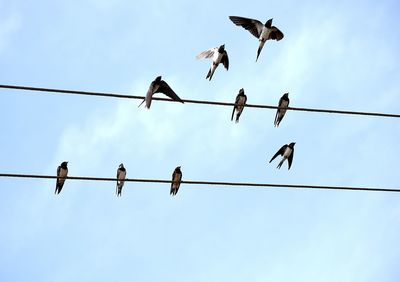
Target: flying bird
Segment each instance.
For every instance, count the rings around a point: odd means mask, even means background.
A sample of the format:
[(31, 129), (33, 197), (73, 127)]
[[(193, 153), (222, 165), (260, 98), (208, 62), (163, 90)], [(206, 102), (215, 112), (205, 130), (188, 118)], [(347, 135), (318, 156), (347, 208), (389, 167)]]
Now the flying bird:
[(123, 164), (121, 163), (118, 168), (117, 171), (117, 178), (116, 191), (117, 197), (120, 196), (121, 196), (122, 189), (124, 185), (126, 174), (126, 170)]
[(65, 182), (65, 177), (67, 177), (68, 173), (68, 168), (67, 166), (68, 162), (64, 161), (64, 163), (63, 161), (59, 167), (58, 165), (57, 172), (57, 178), (56, 183), (55, 194), (59, 194), (61, 191)]
[(283, 118), (287, 110), (288, 104), (289, 106), (289, 101), (290, 101), (288, 97), (289, 93), (285, 93), (280, 99), (279, 102), (278, 107), (275, 118), (274, 125), (275, 127), (279, 127), (279, 125)]
[(279, 163), (277, 167), (279, 169), (282, 165), (283, 163), (287, 158), (288, 162), (288, 170), (289, 170), (292, 164), (293, 159), (295, 142), (293, 142), (288, 145), (286, 144), (282, 146), (272, 158), (270, 161), (270, 163), (279, 155), (281, 155), (283, 157), (281, 161)]
[(234, 117), (235, 112), (236, 110), (236, 118), (235, 122), (238, 123), (239, 121), (240, 116), (243, 110), (247, 100), (247, 96), (246, 96), (243, 88), (241, 88), (237, 96), (236, 97), (235, 103), (232, 114), (231, 119), (232, 122)]
[(150, 84), (147, 94), (145, 98), (139, 106), (140, 107), (145, 101), (146, 103), (145, 107), (149, 109), (150, 109), (151, 104), (153, 95), (156, 93), (162, 93), (171, 98), (172, 100), (184, 103), (179, 97), (172, 89), (162, 78), (163, 77), (159, 76)]
[(229, 16), (230, 20), (237, 26), (241, 26), (250, 32), (254, 36), (259, 39), (259, 47), (257, 53), (256, 61), (257, 61), (262, 49), (264, 45), (267, 40), (275, 40), (279, 41), (285, 36), (277, 27), (272, 26), (273, 19), (269, 19), (264, 25), (259, 20), (242, 17), (234, 16)]
[(182, 177), (181, 166), (177, 166), (179, 167), (176, 167), (172, 175), (172, 181), (171, 186), (170, 195), (175, 196), (177, 193), (179, 189), (181, 182)]
[(224, 44), (219, 47), (212, 48), (202, 52), (198, 55), (196, 57), (197, 59), (208, 58), (212, 59), (212, 64), (206, 78), (207, 79), (211, 80), (214, 73), (219, 64), (222, 63), (226, 69), (227, 71), (229, 68), (229, 62), (228, 55), (225, 49), (225, 45)]

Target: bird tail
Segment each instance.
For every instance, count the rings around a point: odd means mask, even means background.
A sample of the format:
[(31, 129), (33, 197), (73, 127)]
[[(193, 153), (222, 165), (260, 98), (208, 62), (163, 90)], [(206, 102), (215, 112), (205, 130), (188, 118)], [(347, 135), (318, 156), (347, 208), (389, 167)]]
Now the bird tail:
[(263, 49), (263, 47), (265, 43), (264, 41), (260, 41), (260, 44), (257, 52), (256, 63), (258, 59), (262, 49)]
[(143, 99), (143, 100), (138, 107), (139, 108), (146, 100), (147, 99)]
[(279, 169), (280, 169), (285, 159), (286, 158), (282, 158), (282, 159), (279, 163), (277, 167)]
[(239, 117), (240, 119), (241, 112), (237, 112), (235, 123), (238, 123), (239, 121)]
[(235, 105), (233, 108), (231, 119), (231, 121), (233, 121), (235, 110)]
[(211, 80), (213, 75), (216, 68), (214, 64), (210, 67), (210, 69), (206, 77), (207, 80), (208, 78), (210, 82)]

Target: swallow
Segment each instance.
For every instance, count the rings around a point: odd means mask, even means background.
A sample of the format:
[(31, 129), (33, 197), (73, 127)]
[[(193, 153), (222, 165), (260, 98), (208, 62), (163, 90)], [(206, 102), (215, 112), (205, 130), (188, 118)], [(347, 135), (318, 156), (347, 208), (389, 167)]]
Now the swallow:
[(279, 125), (283, 118), (286, 112), (290, 101), (288, 97), (289, 93), (285, 93), (280, 99), (279, 102), (278, 107), (276, 114), (274, 124), (275, 127), (279, 127)]
[(177, 166), (179, 167), (176, 167), (172, 175), (172, 181), (171, 186), (170, 195), (175, 196), (177, 193), (179, 189), (181, 182), (182, 177), (181, 166)]
[(293, 142), (288, 145), (286, 144), (282, 146), (272, 158), (270, 161), (270, 163), (279, 155), (283, 156), (282, 160), (280, 162), (277, 167), (279, 169), (282, 165), (283, 163), (287, 158), (288, 162), (288, 170), (290, 169), (293, 159), (295, 142)]
[(272, 25), (273, 19), (269, 19), (264, 25), (259, 21), (255, 19), (248, 18), (235, 16), (229, 16), (230, 20), (237, 26), (241, 26), (247, 30), (253, 35), (259, 39), (259, 47), (257, 52), (256, 63), (264, 45), (267, 40), (275, 40), (280, 41), (285, 35), (276, 27)]
[(224, 44), (219, 47), (212, 48), (204, 51), (200, 53), (200, 54), (195, 57), (198, 59), (207, 58), (211, 58), (212, 60), (212, 64), (206, 78), (207, 79), (211, 80), (214, 73), (219, 64), (222, 63), (224, 67), (225, 67), (227, 71), (229, 68), (229, 60), (228, 55), (225, 49), (225, 45)]
[(163, 77), (159, 76), (150, 84), (147, 94), (145, 98), (142, 102), (138, 107), (140, 107), (145, 101), (146, 103), (145, 107), (149, 109), (150, 109), (151, 104), (152, 100), (152, 96), (156, 93), (162, 93), (169, 97), (173, 100), (178, 102), (185, 103), (179, 97), (172, 89), (162, 78)]
[(237, 96), (236, 97), (235, 103), (232, 114), (231, 119), (232, 122), (233, 120), (235, 111), (236, 109), (236, 118), (235, 123), (238, 123), (239, 121), (240, 115), (241, 115), (247, 100), (247, 96), (246, 96), (243, 88), (241, 88)]
[(121, 196), (122, 189), (124, 185), (124, 181), (126, 176), (126, 170), (123, 164), (121, 163), (118, 168), (117, 171), (117, 178), (116, 191), (117, 197), (120, 196)]
[(68, 168), (67, 166), (68, 162), (64, 161), (64, 163), (63, 161), (59, 167), (58, 165), (57, 172), (57, 178), (56, 183), (55, 194), (59, 194), (61, 191), (65, 182), (65, 178), (67, 177), (68, 173)]

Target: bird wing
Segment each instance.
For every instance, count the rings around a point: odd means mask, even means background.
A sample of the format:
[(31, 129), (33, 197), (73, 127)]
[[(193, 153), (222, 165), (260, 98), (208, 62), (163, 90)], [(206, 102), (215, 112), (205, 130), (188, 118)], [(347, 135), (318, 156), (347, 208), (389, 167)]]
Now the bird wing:
[(288, 171), (290, 168), (293, 160), (294, 152), (294, 148), (293, 146), (292, 151), (289, 157), (288, 158)]
[(227, 71), (229, 68), (229, 60), (228, 55), (226, 51), (224, 51), (221, 61), (221, 62), (224, 66), (226, 69)]
[(263, 28), (263, 24), (260, 21), (253, 19), (242, 17), (234, 16), (230, 16), (229, 18), (235, 25), (240, 26), (241, 26), (247, 30), (253, 35), (257, 38), (259, 38), (261, 34)]
[(214, 54), (218, 51), (218, 48), (216, 47), (212, 48), (211, 48), (200, 53), (200, 54), (196, 56), (197, 59), (208, 58), (212, 58)]
[(231, 119), (232, 122), (233, 120), (233, 119), (236, 107), (239, 102), (240, 98), (240, 97), (239, 93), (236, 97), (235, 104), (233, 108)]
[[(277, 123), (280, 110), (279, 108), (278, 108), (276, 112), (276, 114), (274, 124), (275, 126)], [(281, 97), (278, 104), (278, 107), (280, 107), (282, 106), (283, 98)]]
[(120, 179), (121, 170), (119, 168), (117, 171), (117, 185), (118, 187), (120, 183), (119, 179)]
[(271, 31), (269, 35), (268, 39), (273, 39), (278, 41), (282, 39), (283, 39), (284, 35), (277, 27), (273, 26), (271, 27)]
[(61, 166), (58, 166), (57, 171), (57, 175), (56, 186), (58, 186), (59, 182), (59, 178), (60, 174)]
[(175, 101), (177, 101), (183, 103), (184, 103), (181, 99), (172, 89), (164, 80), (162, 80), (159, 85), (158, 89), (154, 92), (157, 93), (162, 93), (166, 95)]
[(283, 155), (287, 146), (288, 145), (283, 145), (276, 153), (272, 158), (271, 157), (270, 163), (279, 155)]

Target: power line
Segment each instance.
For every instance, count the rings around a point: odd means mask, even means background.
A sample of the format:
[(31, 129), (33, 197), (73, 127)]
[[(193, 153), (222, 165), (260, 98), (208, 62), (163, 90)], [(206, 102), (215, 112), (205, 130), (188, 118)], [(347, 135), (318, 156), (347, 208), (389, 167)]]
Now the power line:
[[(28, 86), (8, 85), (0, 85), (0, 88), (9, 89), (30, 91), (43, 92), (57, 93), (77, 95), (97, 96), (106, 97), (129, 99), (138, 99), (142, 100), (146, 97), (142, 96), (137, 96), (125, 94), (102, 92), (81, 91), (77, 90), (57, 89), (52, 88), (32, 87)], [(343, 110), (325, 109), (310, 108), (292, 107), (288, 107), (287, 110), (309, 112), (329, 113), (334, 114), (354, 115), (369, 116), (383, 117), (400, 118), (400, 114), (395, 114), (372, 112), (350, 111)], [(235, 105), (235, 103), (222, 102), (216, 101), (198, 100), (182, 99), (185, 103), (198, 104), (212, 105), (217, 106), (227, 106), (231, 107)], [(255, 104), (246, 104), (245, 107), (253, 108), (270, 109), (278, 109), (278, 106)], [(161, 101), (166, 102), (177, 102), (170, 99), (165, 98), (153, 97), (153, 100)]]
[[(392, 188), (394, 189), (387, 188), (369, 187), (335, 186), (309, 185), (287, 184), (256, 183), (242, 182), (235, 182), (213, 181), (203, 181), (181, 180), (181, 184), (198, 185), (227, 186), (255, 187), (264, 188), (279, 188), (302, 189), (312, 189), (335, 190), (349, 190), (358, 191), (381, 192), (400, 192), (400, 188)], [(1, 173), (0, 177), (19, 178), (49, 179), (57, 179), (57, 176), (51, 175), (23, 174), (11, 174)], [(172, 180), (152, 179), (126, 178), (125, 182), (157, 183), (171, 184)], [(83, 177), (69, 176), (64, 179), (73, 180), (96, 181), (117, 181), (116, 178), (88, 177)]]

